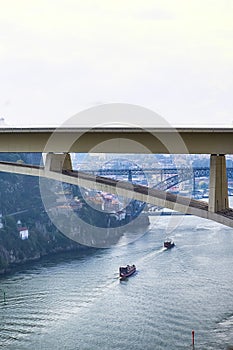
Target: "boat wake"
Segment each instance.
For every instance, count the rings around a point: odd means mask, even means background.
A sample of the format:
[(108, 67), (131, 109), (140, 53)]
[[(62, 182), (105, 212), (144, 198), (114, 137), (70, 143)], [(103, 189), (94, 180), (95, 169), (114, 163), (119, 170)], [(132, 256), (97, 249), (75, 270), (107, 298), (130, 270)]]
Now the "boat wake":
[(147, 254), (137, 261), (137, 265), (141, 265), (145, 262), (154, 258), (158, 256), (162, 253), (167, 250), (167, 249), (163, 247), (158, 250), (154, 251), (154, 250), (151, 252)]

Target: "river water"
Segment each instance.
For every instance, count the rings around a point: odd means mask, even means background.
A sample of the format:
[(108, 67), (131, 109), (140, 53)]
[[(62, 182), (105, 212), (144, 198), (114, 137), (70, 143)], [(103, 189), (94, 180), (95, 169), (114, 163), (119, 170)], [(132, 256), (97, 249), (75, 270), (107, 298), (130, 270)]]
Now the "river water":
[[(97, 249), (93, 251), (60, 255), (26, 266), (12, 274), (0, 278), (0, 349), (15, 350), (74, 350), (105, 349), (140, 350), (191, 349), (191, 332), (195, 329), (195, 349), (227, 349), (228, 345), (233, 343), (233, 230), (219, 224), (192, 216), (180, 216), (173, 219), (168, 216), (150, 217), (151, 225), (146, 233), (129, 244), (121, 245), (107, 249)], [(119, 282), (118, 275), (119, 265), (135, 263), (138, 270), (136, 274), (124, 282)], [(163, 241), (168, 236), (174, 239), (176, 246), (170, 250), (163, 250)], [(3, 291), (7, 294), (4, 302)]]

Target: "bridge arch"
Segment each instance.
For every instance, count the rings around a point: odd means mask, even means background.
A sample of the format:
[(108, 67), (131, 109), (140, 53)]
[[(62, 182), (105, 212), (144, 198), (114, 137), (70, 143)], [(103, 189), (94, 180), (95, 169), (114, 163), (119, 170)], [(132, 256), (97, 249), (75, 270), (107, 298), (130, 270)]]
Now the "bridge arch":
[[(208, 204), (203, 202), (197, 201), (186, 197), (178, 196), (156, 189), (145, 187), (147, 186), (133, 185), (129, 186), (128, 182), (120, 183), (118, 181), (97, 176), (90, 175), (71, 170), (60, 169), (60, 172), (47, 169), (37, 166), (32, 166), (24, 164), (19, 164), (3, 162), (0, 162), (0, 171), (9, 172), (20, 174), (35, 176), (45, 177), (59, 181), (73, 184), (84, 187), (89, 187), (103, 191), (107, 191), (125, 196), (134, 197), (135, 200), (148, 203), (151, 205), (156, 206), (166, 207), (173, 210), (191, 214), (218, 222), (228, 226), (233, 227), (233, 210), (229, 208), (226, 208), (220, 211), (208, 211)], [(232, 176), (232, 171), (228, 171), (228, 177)]]

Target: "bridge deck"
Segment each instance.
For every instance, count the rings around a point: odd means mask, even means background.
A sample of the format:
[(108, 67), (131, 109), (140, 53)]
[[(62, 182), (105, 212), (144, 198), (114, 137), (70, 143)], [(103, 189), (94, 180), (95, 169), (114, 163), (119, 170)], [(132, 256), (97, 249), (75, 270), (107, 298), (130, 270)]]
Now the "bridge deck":
[[(74, 126), (60, 127), (23, 128), (11, 127), (0, 127), (0, 146), (1, 152), (76, 152), (85, 153), (89, 152), (104, 153), (125, 153), (180, 154), (233, 154), (233, 145), (232, 141), (233, 135), (233, 131), (232, 127), (218, 128), (188, 127), (179, 128), (165, 127), (152, 127), (147, 125), (140, 127), (115, 127), (111, 126), (107, 127), (78, 127)], [(143, 120), (143, 114), (141, 119)]]

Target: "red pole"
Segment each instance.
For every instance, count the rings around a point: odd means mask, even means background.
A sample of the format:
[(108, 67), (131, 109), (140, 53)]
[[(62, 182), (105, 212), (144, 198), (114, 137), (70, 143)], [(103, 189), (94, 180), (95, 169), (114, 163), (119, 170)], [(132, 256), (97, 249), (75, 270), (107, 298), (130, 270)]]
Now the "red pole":
[(194, 347), (194, 334), (195, 334), (194, 330), (192, 330), (192, 344)]

